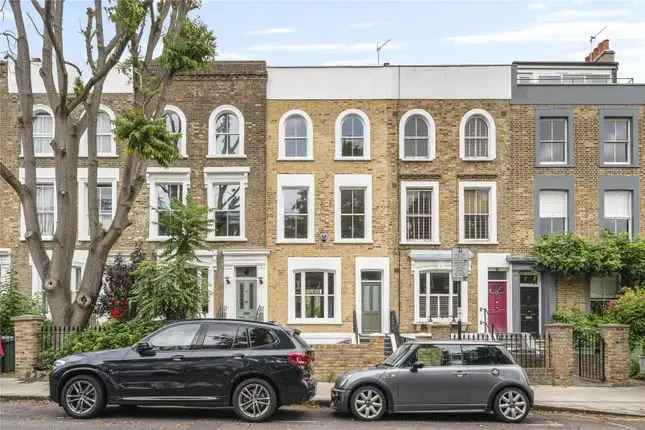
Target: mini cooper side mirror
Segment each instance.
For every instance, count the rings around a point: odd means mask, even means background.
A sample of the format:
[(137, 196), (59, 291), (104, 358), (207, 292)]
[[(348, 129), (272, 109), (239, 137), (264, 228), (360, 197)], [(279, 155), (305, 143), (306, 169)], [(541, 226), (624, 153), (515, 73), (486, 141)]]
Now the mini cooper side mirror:
[(410, 369), (411, 372), (416, 372), (420, 369), (424, 367), (424, 363), (418, 361), (414, 363), (413, 363)]
[(144, 355), (148, 355), (152, 353), (153, 353), (154, 348), (153, 347), (150, 343), (146, 342), (141, 342), (136, 345), (136, 349), (139, 354)]

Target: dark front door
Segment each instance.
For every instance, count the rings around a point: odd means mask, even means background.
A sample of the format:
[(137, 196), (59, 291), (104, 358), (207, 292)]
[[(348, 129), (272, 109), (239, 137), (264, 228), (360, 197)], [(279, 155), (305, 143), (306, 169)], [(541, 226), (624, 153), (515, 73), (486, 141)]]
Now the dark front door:
[(113, 376), (119, 386), (120, 396), (127, 399), (152, 402), (160, 400), (169, 400), (174, 397), (181, 397), (186, 395), (186, 376), (191, 367), (190, 358), (190, 353), (200, 327), (200, 323), (189, 323), (171, 326), (153, 335), (146, 341), (154, 347), (151, 351), (141, 355), (134, 347), (120, 360), (110, 363)]
[(361, 291), (362, 312), (361, 317), (363, 333), (377, 333), (381, 331), (381, 312), (382, 276), (380, 271), (361, 271)]
[(505, 279), (506, 273), (504, 272), (489, 272), (488, 291), (488, 323), (490, 328), (496, 332), (505, 332), (507, 328), (507, 283)]
[(527, 333), (538, 334), (539, 332), (539, 287), (527, 287), (520, 287), (520, 330)]

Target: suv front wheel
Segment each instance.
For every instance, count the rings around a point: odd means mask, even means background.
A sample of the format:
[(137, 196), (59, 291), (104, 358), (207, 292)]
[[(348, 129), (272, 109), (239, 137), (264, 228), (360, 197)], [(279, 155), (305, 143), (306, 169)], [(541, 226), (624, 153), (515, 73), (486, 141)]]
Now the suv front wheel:
[(501, 390), (497, 395), (494, 401), (494, 411), (498, 419), (507, 422), (517, 423), (525, 419), (529, 412), (530, 408), (528, 397), (521, 388), (509, 387)]
[(60, 402), (67, 414), (73, 418), (84, 419), (95, 417), (102, 412), (106, 405), (105, 394), (102, 385), (96, 377), (89, 375), (80, 375), (71, 378), (64, 386), (61, 392)]
[(277, 408), (277, 396), (272, 386), (267, 382), (262, 379), (256, 378), (252, 378), (244, 381), (238, 385), (233, 395), (233, 405), (235, 413), (242, 419), (251, 422), (260, 422), (269, 419), (275, 412)]

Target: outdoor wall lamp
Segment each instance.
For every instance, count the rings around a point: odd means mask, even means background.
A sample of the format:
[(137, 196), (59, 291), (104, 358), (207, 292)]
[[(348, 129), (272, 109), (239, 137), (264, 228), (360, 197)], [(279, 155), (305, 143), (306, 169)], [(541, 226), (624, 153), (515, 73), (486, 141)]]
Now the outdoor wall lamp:
[(231, 281), (230, 283), (230, 279), (229, 277), (225, 277), (225, 281), (226, 285), (230, 285)]
[(258, 277), (258, 281), (260, 285), (263, 285), (264, 281), (263, 283), (263, 277)]

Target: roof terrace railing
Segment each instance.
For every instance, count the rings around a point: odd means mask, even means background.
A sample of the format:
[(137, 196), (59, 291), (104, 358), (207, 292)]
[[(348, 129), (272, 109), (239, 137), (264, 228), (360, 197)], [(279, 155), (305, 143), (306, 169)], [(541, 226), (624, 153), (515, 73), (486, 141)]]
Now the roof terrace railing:
[(518, 76), (517, 83), (521, 85), (627, 85), (634, 84), (634, 78), (613, 78), (605, 76), (600, 76), (596, 77), (592, 76), (542, 76), (534, 77)]

